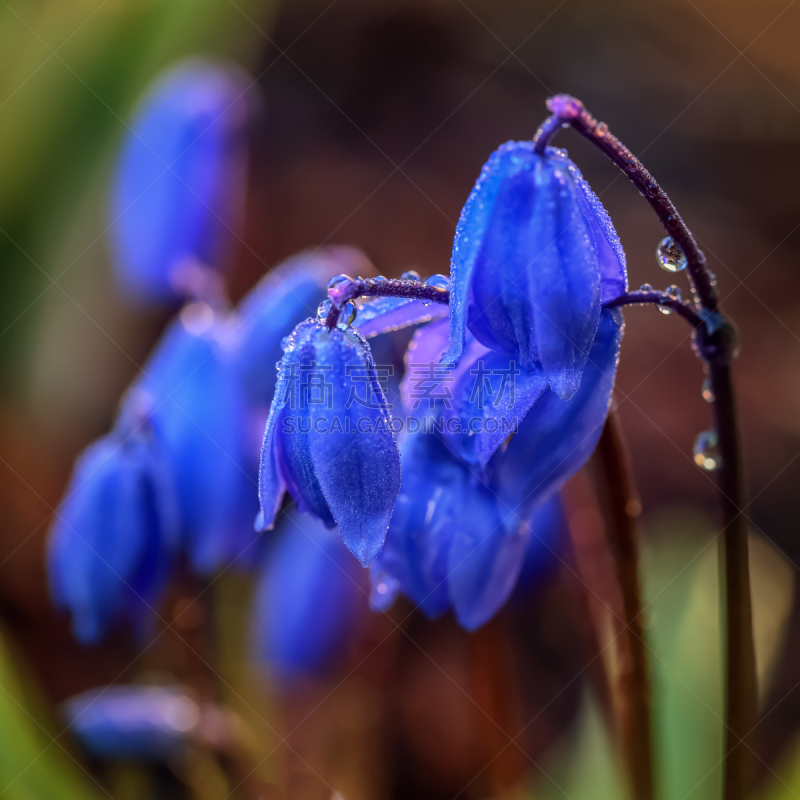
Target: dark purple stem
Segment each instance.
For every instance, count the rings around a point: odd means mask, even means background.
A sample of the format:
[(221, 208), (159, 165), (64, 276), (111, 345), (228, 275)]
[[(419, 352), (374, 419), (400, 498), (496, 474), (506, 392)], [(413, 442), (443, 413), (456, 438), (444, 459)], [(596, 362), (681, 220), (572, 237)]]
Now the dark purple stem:
[(712, 312), (717, 310), (718, 305), (713, 276), (707, 268), (705, 257), (671, 200), (640, 161), (608, 130), (608, 126), (592, 117), (579, 100), (565, 95), (559, 95), (548, 100), (548, 107), (553, 114), (540, 128), (535, 140), (535, 150), (541, 153), (558, 130), (568, 125), (593, 143), (631, 180), (652, 207), (667, 232), (682, 249), (687, 259), (687, 269), (697, 293), (697, 300), (702, 307)]
[[(722, 508), (724, 547), (724, 581), (722, 586), (726, 611), (726, 669), (725, 692), (726, 723), (724, 800), (746, 800), (750, 785), (750, 733), (754, 726), (757, 707), (756, 681), (746, 520), (741, 511), (745, 503), (744, 475), (731, 367), (736, 350), (735, 334), (731, 325), (721, 315), (713, 277), (693, 236), (667, 195), (633, 154), (608, 131), (608, 126), (592, 117), (579, 101), (564, 94), (550, 99), (547, 105), (553, 115), (540, 128), (535, 141), (535, 150), (541, 154), (560, 127), (569, 125), (602, 150), (628, 177), (648, 201), (669, 234), (682, 249), (687, 259), (687, 269), (694, 288), (700, 324), (690, 319), (696, 330), (695, 343), (698, 354), (707, 362), (714, 396), (714, 414), (721, 458), (718, 482)], [(629, 304), (627, 298), (634, 297), (634, 293), (619, 299), (618, 305)], [(677, 308), (678, 312), (689, 318), (685, 312)]]
[(347, 301), (368, 296), (401, 297), (417, 299), (444, 304), (449, 304), (450, 290), (427, 284), (421, 281), (401, 279), (364, 279), (358, 278), (329, 289), (329, 297), (331, 305), (326, 318), (326, 325), (330, 331), (336, 327), (342, 307)]
[(625, 307), (623, 306), (652, 304), (669, 308), (688, 321), (694, 328), (699, 329), (705, 328), (704, 319), (688, 304), (663, 292), (645, 292), (639, 291), (626, 293), (604, 304), (607, 308)]

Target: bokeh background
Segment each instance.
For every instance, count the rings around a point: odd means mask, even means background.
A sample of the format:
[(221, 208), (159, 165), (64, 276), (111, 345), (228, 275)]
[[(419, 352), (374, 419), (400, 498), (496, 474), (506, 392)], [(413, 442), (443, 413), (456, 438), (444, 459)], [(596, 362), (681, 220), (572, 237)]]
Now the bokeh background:
[[(757, 732), (760, 797), (800, 797), (800, 610), (794, 589), (800, 556), (797, 497), (800, 474), (800, 67), (800, 5), (793, 0), (519, 1), (253, 0), (0, 0), (0, 637), (0, 795), (8, 797), (226, 797), (233, 787), (199, 758), (177, 776), (130, 765), (97, 765), (82, 756), (59, 714), (59, 704), (77, 691), (164, 670), (173, 641), (142, 658), (124, 634), (98, 648), (80, 649), (48, 601), (42, 555), (49, 525), (78, 450), (108, 429), (118, 400), (162, 330), (170, 311), (131, 307), (115, 287), (110, 268), (108, 197), (115, 155), (137, 98), (160, 70), (187, 54), (221, 54), (249, 70), (261, 112), (253, 135), (246, 223), (231, 275), (234, 298), (240, 298), (272, 265), (309, 246), (345, 243), (362, 247), (383, 274), (446, 272), (457, 215), (486, 157), (503, 140), (530, 138), (545, 115), (545, 97), (562, 90), (576, 95), (638, 155), (669, 192), (709, 257), (725, 307), (742, 335), (737, 371), (749, 487), (763, 716)], [(549, 576), (485, 630), (468, 637), (447, 620), (431, 624), (413, 615), (401, 631), (365, 610), (349, 654), (330, 677), (290, 694), (256, 682), (246, 666), (247, 577), (223, 576), (203, 611), (219, 622), (218, 667), (230, 688), (226, 698), (248, 725), (264, 797), (620, 797), (619, 774), (608, 741), (580, 586), (564, 568)], [(714, 477), (698, 470), (690, 456), (695, 435), (710, 424), (710, 408), (701, 398), (702, 371), (681, 321), (646, 308), (629, 310), (616, 396), (641, 493), (645, 572), (664, 798), (714, 797), (721, 743)], [(608, 208), (627, 251), (632, 285), (671, 283), (654, 261), (661, 230), (637, 192), (587, 144), (567, 132), (560, 140)]]

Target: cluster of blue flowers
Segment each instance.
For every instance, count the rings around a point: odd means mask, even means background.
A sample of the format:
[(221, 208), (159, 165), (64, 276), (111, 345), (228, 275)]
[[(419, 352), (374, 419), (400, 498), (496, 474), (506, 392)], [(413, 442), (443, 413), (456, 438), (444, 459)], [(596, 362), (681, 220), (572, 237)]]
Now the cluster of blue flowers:
[(370, 263), (353, 248), (326, 248), (300, 254), (269, 273), (234, 310), (226, 303), (221, 270), (240, 216), (246, 160), (246, 81), (227, 65), (193, 61), (178, 66), (157, 84), (139, 111), (121, 153), (112, 212), (116, 265), (122, 285), (141, 299), (182, 301), (182, 307), (121, 404), (115, 428), (79, 458), (50, 538), (49, 571), (54, 602), (71, 615), (76, 638), (95, 643), (122, 620), (146, 634), (177, 564), (205, 578), (231, 566), (260, 570), (253, 621), (255, 652), (282, 674), (315, 669), (344, 641), (366, 596), (357, 563), (369, 568), (372, 607), (384, 611), (401, 593), (431, 618), (452, 609), (461, 626), (473, 631), (495, 615), (523, 577), (551, 559), (563, 527), (558, 491), (593, 451), (608, 413), (623, 329), (620, 313), (603, 306), (626, 290), (625, 256), (607, 214), (564, 151), (548, 148), (539, 155), (530, 142), (509, 142), (492, 154), (467, 201), (456, 231), (449, 276), (432, 276), (425, 285), (449, 291), (449, 308), (418, 296), (419, 275), (406, 272), (395, 293), (353, 302), (351, 274), (370, 274)]

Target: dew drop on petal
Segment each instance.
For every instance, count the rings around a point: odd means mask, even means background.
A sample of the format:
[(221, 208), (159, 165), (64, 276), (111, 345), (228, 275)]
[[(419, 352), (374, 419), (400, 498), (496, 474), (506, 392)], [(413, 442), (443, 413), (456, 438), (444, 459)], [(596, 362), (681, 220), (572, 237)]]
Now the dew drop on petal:
[(324, 299), (319, 305), (317, 311), (317, 319), (320, 321), (324, 321), (327, 317), (329, 311), (331, 307), (331, 301), (328, 299)]
[(721, 457), (718, 444), (718, 437), (716, 431), (710, 430), (702, 432), (698, 435), (693, 448), (693, 457), (696, 464), (701, 468), (707, 471), (713, 471), (719, 468), (721, 464)]
[(415, 270), (409, 270), (401, 274), (401, 279), (405, 280), (416, 281), (420, 281), (421, 277), (419, 272)]
[(669, 272), (678, 272), (686, 268), (687, 264), (687, 258), (681, 247), (674, 240), (671, 236), (666, 236), (659, 244), (657, 248), (657, 260), (662, 269)]
[(349, 300), (342, 307), (338, 325), (341, 328), (350, 327), (356, 319), (358, 311), (355, 301)]

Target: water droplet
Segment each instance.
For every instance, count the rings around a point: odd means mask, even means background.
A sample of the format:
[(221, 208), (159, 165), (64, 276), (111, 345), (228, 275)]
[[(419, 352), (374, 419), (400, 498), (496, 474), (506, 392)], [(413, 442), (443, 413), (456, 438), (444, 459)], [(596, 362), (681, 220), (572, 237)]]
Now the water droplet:
[(428, 285), (444, 289), (449, 289), (450, 285), (450, 281), (449, 277), (442, 274), (435, 274), (427, 278), (425, 282)]
[(718, 437), (716, 431), (708, 430), (700, 433), (695, 442), (693, 449), (693, 457), (696, 464), (701, 468), (707, 471), (713, 471), (719, 468), (722, 463), (718, 445)]
[(673, 313), (672, 309), (666, 306), (658, 306), (658, 311), (664, 315), (669, 315)]
[(329, 311), (332, 305), (330, 299), (324, 299), (319, 305), (317, 311), (317, 319), (320, 321), (324, 321), (327, 317)]
[(337, 327), (344, 328), (350, 327), (356, 319), (358, 311), (357, 307), (354, 301), (348, 300), (342, 307)]
[(291, 338), (288, 336), (282, 338), (281, 343), (281, 347), (285, 352), (289, 346), (291, 342)]
[(608, 126), (605, 122), (601, 122), (597, 124), (595, 129), (594, 134), (597, 138), (604, 138), (608, 132)]
[(652, 285), (648, 283), (643, 283), (640, 287), (639, 291), (645, 293), (652, 293), (653, 291), (653, 287)]
[(331, 289), (337, 287), (341, 285), (352, 283), (353, 279), (349, 276), (345, 274), (340, 274), (331, 278), (328, 283), (328, 288)]
[(375, 282), (387, 282), (388, 280), (385, 276), (381, 275), (379, 275), (372, 279), (374, 283)]
[(678, 272), (686, 268), (687, 264), (687, 258), (681, 247), (677, 244), (671, 236), (667, 236), (659, 243), (656, 254), (658, 262), (662, 269), (669, 272)]
[(701, 391), (702, 397), (706, 402), (711, 403), (715, 401), (715, 396), (712, 388), (710, 378), (705, 376), (702, 386)]
[(670, 285), (666, 290), (666, 294), (670, 297), (676, 300), (680, 300), (682, 296), (680, 287), (674, 285)]
[(405, 280), (416, 281), (420, 281), (421, 279), (420, 273), (415, 270), (408, 270), (410, 271), (402, 272), (401, 279)]
[(280, 370), (282, 362), (280, 360), (275, 363), (275, 367), (277, 371), (281, 371)]

